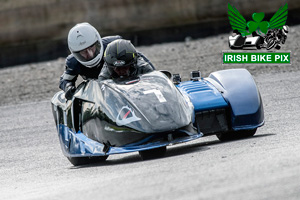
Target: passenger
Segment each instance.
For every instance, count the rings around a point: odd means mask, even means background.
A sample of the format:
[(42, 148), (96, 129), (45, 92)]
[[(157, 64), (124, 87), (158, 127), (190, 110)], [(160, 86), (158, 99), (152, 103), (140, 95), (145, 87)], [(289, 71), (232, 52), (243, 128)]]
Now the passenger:
[(107, 79), (122, 78), (133, 77), (142, 74), (150, 72), (154, 70), (150, 62), (145, 61), (145, 60), (142, 56), (138, 54), (135, 48), (129, 40), (119, 39), (112, 42), (108, 45), (106, 50), (104, 54), (104, 60), (105, 62), (98, 79), (100, 81)]
[[(59, 88), (65, 92), (65, 98), (69, 100), (72, 99), (74, 92), (75, 94), (76, 88), (75, 83), (79, 74), (82, 78), (86, 80), (91, 79), (97, 79), (101, 70), (103, 66), (104, 62), (102, 58), (105, 50), (108, 44), (115, 40), (123, 38), (120, 36), (110, 36), (101, 38), (99, 33), (91, 24), (84, 22), (86, 23), (80, 23), (76, 25), (69, 31), (68, 38), (68, 46), (71, 53), (66, 59), (65, 66), (65, 72), (61, 75), (60, 80)], [(141, 53), (137, 53), (140, 55), (147, 61), (149, 62), (147, 58)]]

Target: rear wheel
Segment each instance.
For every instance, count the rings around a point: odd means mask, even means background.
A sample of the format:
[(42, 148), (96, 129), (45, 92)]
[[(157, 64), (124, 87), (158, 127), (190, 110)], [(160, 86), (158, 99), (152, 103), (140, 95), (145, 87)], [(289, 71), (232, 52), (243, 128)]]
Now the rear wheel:
[(153, 149), (141, 151), (139, 151), (140, 157), (141, 155), (142, 160), (146, 160), (150, 159), (159, 158), (164, 156), (166, 152), (166, 146), (162, 147), (161, 147)]
[(220, 141), (227, 141), (241, 139), (254, 136), (254, 133), (255, 135), (257, 129), (253, 129), (249, 130), (234, 131), (222, 133), (216, 135)]
[(94, 157), (68, 157), (68, 159), (74, 166), (85, 165), (94, 163), (103, 162), (109, 157), (107, 156), (96, 156)]
[(277, 42), (273, 39), (271, 39), (267, 42), (267, 46), (266, 49), (269, 50), (275, 47), (276, 43)]

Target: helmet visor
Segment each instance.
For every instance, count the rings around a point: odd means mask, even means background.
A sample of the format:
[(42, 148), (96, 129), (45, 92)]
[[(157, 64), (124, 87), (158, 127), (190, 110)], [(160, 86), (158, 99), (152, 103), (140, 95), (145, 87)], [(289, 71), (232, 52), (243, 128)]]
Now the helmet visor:
[(129, 76), (130, 74), (130, 67), (131, 67), (129, 64), (128, 66), (118, 67), (114, 67), (113, 69), (116, 74), (121, 77), (122, 76)]
[(120, 60), (116, 60), (112, 65), (107, 62), (106, 63), (106, 64), (110, 70), (112, 70), (117, 76), (122, 77), (130, 76), (130, 72), (133, 67), (134, 69), (134, 61), (131, 62), (126, 64), (125, 61)]
[(77, 52), (73, 52), (73, 53), (77, 60), (82, 61), (80, 62), (84, 62), (89, 61), (93, 59), (100, 53), (101, 45), (99, 41), (96, 42), (90, 46), (82, 50)]

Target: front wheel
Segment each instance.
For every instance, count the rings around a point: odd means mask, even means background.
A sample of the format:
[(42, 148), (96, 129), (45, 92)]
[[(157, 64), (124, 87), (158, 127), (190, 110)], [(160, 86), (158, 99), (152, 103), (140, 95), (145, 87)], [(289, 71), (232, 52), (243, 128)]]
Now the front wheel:
[(146, 160), (151, 159), (162, 157), (165, 155), (166, 151), (166, 146), (162, 147), (161, 147), (153, 149), (141, 151), (139, 151), (140, 157), (141, 155), (142, 160)]
[(241, 139), (254, 136), (254, 133), (255, 135), (257, 129), (250, 129), (252, 130), (247, 130), (233, 131), (222, 133), (216, 135), (220, 141), (228, 141)]
[(94, 157), (67, 157), (70, 162), (75, 166), (91, 164), (94, 163), (103, 162), (109, 157), (107, 156), (96, 156)]

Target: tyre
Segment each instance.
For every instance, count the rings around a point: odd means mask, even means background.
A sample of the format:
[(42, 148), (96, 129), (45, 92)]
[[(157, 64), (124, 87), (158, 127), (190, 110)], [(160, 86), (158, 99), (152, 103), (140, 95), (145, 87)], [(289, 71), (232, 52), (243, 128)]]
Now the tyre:
[(273, 39), (271, 39), (267, 42), (267, 46), (266, 49), (269, 50), (275, 47), (276, 43), (277, 42)]
[(218, 134), (216, 135), (220, 141), (228, 141), (242, 139), (254, 136), (254, 133), (255, 135), (257, 129), (252, 129), (250, 130), (233, 131)]
[(162, 147), (161, 147), (153, 149), (141, 151), (139, 151), (140, 157), (141, 155), (142, 160), (147, 160), (157, 158), (163, 157), (165, 155), (166, 151), (166, 146)]
[(74, 166), (85, 165), (94, 163), (103, 162), (109, 157), (107, 156), (96, 156), (94, 157), (68, 157), (68, 159)]

